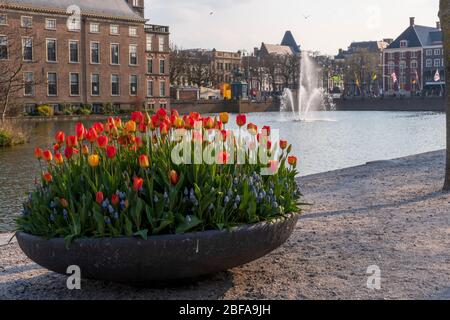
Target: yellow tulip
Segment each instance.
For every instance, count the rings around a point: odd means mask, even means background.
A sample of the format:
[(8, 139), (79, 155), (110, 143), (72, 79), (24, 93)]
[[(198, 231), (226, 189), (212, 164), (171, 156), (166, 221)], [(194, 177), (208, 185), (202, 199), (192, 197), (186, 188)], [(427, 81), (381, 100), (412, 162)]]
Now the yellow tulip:
[(223, 124), (227, 124), (229, 121), (229, 113), (225, 112), (221, 113), (220, 114), (220, 120), (221, 120)]
[(137, 125), (135, 121), (131, 120), (127, 122), (126, 121), (125, 127), (128, 132), (132, 133), (136, 132)]
[(91, 167), (95, 167), (99, 166), (99, 164), (100, 160), (99, 155), (93, 154), (95, 155), (90, 155), (88, 158), (88, 162)]

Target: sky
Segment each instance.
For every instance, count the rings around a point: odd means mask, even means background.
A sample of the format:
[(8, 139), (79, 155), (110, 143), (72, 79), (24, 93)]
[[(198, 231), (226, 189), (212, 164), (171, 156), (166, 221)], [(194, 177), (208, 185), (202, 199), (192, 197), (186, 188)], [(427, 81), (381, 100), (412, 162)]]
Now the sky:
[(379, 0), (375, 1), (357, 0), (334, 1), (330, 0), (145, 0), (146, 16), (150, 23), (168, 25), (171, 29), (171, 42), (184, 49), (195, 48), (214, 49), (228, 51), (251, 50), (255, 47), (260, 47), (261, 43), (279, 44), (286, 30), (291, 30), (295, 38), (303, 49), (310, 50), (332, 55), (336, 54), (339, 48), (347, 48), (352, 41), (380, 40), (386, 38), (395, 38), (409, 26), (409, 17), (416, 16), (416, 24), (421, 25), (435, 26), (438, 19), (439, 0)]

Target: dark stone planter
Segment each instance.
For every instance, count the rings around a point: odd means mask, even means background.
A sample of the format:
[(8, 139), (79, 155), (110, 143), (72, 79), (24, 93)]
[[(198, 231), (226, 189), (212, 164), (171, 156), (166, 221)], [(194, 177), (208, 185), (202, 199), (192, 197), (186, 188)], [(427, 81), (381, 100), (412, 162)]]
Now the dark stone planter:
[(293, 232), (298, 220), (298, 215), (292, 214), (285, 218), (269, 223), (262, 223), (237, 228), (230, 231), (212, 231), (180, 235), (156, 236), (145, 240), (133, 238), (83, 239), (77, 240), (67, 249), (63, 239), (53, 239), (47, 240), (27, 234), (21, 233), (17, 234), (18, 243), (26, 255), (32, 260), (43, 267), (58, 273), (66, 275), (68, 266), (75, 265), (80, 266), (82, 278), (142, 285), (156, 282), (189, 279), (223, 271), (251, 262), (268, 254), (286, 242)]

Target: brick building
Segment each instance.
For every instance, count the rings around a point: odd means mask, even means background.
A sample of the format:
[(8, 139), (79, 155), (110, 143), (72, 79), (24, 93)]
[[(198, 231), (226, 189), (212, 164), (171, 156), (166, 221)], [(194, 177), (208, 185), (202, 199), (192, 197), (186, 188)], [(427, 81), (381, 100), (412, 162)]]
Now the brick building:
[[(442, 32), (439, 23), (434, 27), (421, 26), (415, 24), (415, 18), (410, 18), (410, 26), (384, 51), (383, 58), (383, 83), (384, 91), (389, 94), (397, 93), (408, 96), (413, 94), (434, 95), (441, 95), (445, 87), (445, 72), (443, 54)], [(439, 78), (435, 76), (439, 74)]]
[[(148, 95), (147, 76), (153, 76), (153, 71), (147, 75), (149, 59), (160, 47), (158, 35), (164, 35), (164, 52), (168, 51), (168, 29), (147, 25), (144, 16), (144, 0), (104, 0), (100, 1), (78, 0), (15, 0), (0, 3), (0, 37), (1, 43), (22, 42), (22, 51), (24, 63), (23, 72), (24, 81), (29, 83), (16, 99), (27, 108), (42, 104), (49, 104), (57, 110), (68, 105), (74, 106), (91, 105), (95, 111), (107, 104), (123, 109), (144, 107)], [(155, 92), (167, 95), (169, 82), (166, 76), (168, 65), (168, 60), (164, 66), (165, 91), (159, 89), (161, 84), (154, 86)], [(152, 48), (149, 48), (147, 35), (152, 35), (155, 40)], [(8, 63), (8, 57), (0, 56), (0, 63)], [(167, 105), (167, 101), (159, 100), (155, 104)]]

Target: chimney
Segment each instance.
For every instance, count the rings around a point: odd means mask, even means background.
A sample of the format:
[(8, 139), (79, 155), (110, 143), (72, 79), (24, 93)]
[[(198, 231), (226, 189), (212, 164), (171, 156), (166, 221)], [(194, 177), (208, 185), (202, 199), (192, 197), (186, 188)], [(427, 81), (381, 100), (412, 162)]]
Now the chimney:
[(436, 28), (439, 30), (441, 30), (441, 23), (442, 22), (438, 21), (436, 23)]
[(410, 26), (415, 26), (415, 17), (410, 17)]

